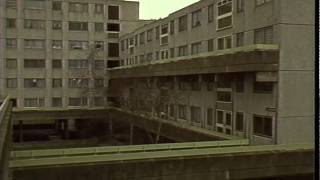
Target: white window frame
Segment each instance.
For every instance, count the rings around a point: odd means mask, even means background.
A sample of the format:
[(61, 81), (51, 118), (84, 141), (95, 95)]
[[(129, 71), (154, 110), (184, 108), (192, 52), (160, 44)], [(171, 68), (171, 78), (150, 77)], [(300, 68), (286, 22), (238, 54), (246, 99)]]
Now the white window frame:
[[(231, 33), (230, 35), (222, 36), (215, 39), (216, 41), (215, 45), (216, 45), (217, 50), (221, 50), (230, 49), (233, 47), (233, 36)], [(230, 48), (226, 48), (226, 44), (227, 44), (225, 39), (227, 38), (225, 37), (231, 37), (231, 47)], [(224, 43), (223, 47), (224, 45), (223, 49), (219, 49), (219, 48), (218, 44), (219, 46), (218, 41), (219, 39), (223, 38), (224, 39)]]
[[(216, 8), (217, 6), (216, 11), (216, 31), (225, 29), (230, 28), (233, 26), (233, 1), (231, 0), (219, 0), (219, 3), (218, 1)], [(219, 16), (218, 8), (224, 5), (229, 3), (231, 3), (231, 12), (224, 14)], [(219, 20), (224, 18), (228, 17), (231, 16), (231, 24), (232, 25), (228, 26), (222, 28), (219, 28)]]
[[(160, 26), (160, 31), (159, 29), (160, 33), (160, 45), (165, 45), (169, 44), (169, 30), (170, 30), (169, 27), (169, 23), (165, 23)], [(163, 25), (167, 25), (167, 33), (163, 34), (162, 33), (162, 26), (165, 26)], [(168, 42), (167, 43), (163, 43), (163, 40), (161, 40), (165, 37), (167, 37), (168, 38)]]

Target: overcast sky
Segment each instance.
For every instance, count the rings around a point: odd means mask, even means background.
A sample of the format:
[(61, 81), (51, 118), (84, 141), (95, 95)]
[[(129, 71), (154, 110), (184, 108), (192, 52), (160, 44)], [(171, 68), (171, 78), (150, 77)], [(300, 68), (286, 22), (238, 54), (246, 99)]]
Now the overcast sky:
[(187, 6), (195, 2), (200, 1), (198, 0), (132, 0), (135, 1), (139, 1), (140, 3), (140, 19), (156, 19), (163, 18), (167, 16), (171, 13), (182, 8)]

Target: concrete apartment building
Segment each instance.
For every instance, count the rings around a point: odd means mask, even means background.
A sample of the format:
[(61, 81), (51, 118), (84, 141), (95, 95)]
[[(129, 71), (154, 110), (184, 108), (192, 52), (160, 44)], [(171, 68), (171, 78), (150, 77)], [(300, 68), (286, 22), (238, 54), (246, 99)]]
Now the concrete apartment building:
[(109, 71), (110, 79), (110, 91), (108, 95), (115, 105), (121, 108), (141, 112), (148, 112), (150, 116), (158, 116), (181, 123), (181, 126), (187, 124), (228, 134), (249, 138), (252, 144), (310, 143), (314, 141), (314, 2), (310, 0), (303, 1), (299, 0), (202, 0), (175, 12), (165, 18), (152, 22), (125, 35), (120, 37), (120, 55), (121, 67), (114, 68)]
[(105, 105), (105, 88), (108, 82), (105, 78), (106, 69), (119, 65), (119, 36), (129, 32), (148, 21), (139, 21), (139, 3), (119, 0), (65, 0), (61, 1), (37, 0), (1, 0), (0, 12), (1, 16), (0, 23), (0, 100), (9, 95), (16, 100), (16, 110), (40, 110), (100, 107)]

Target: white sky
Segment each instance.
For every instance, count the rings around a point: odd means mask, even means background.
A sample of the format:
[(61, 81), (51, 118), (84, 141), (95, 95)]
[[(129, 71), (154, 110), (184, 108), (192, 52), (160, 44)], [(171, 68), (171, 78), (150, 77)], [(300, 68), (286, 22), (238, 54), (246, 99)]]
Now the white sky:
[(135, 1), (139, 1), (140, 3), (140, 19), (156, 19), (163, 18), (167, 16), (171, 13), (182, 8), (199, 1), (200, 0), (132, 0)]

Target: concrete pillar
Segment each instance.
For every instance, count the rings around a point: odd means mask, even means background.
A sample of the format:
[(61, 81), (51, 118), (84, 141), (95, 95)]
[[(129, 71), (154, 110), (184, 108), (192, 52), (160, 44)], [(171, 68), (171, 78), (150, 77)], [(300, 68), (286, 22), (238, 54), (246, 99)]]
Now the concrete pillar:
[(110, 119), (108, 120), (109, 128), (109, 136), (113, 136), (113, 123), (112, 119)]
[(75, 119), (68, 119), (68, 130), (71, 131), (75, 131), (76, 130), (75, 123)]
[(134, 128), (133, 123), (130, 123), (130, 145), (134, 144), (133, 143), (133, 132)]
[(21, 119), (19, 122), (19, 142), (23, 142), (23, 122)]

